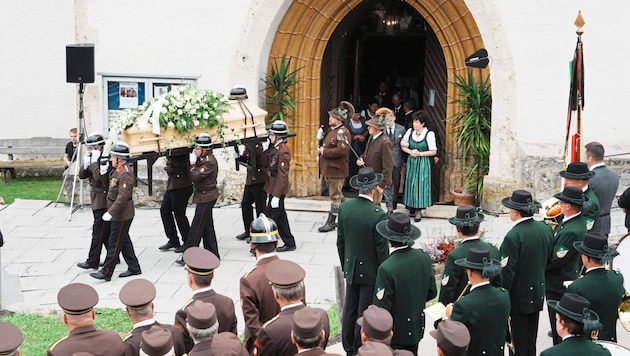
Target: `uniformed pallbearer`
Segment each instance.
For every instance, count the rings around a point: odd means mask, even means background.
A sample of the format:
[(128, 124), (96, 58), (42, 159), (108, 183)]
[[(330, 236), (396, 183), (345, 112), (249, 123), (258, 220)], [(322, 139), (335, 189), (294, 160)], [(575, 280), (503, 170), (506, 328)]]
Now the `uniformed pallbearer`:
[(107, 196), (107, 209), (102, 218), (105, 222), (112, 220), (106, 259), (101, 271), (90, 273), (93, 278), (110, 281), (120, 252), (121, 252), (128, 267), (127, 271), (120, 273), (120, 278), (141, 274), (141, 269), (129, 234), (129, 230), (135, 214), (134, 205), (132, 198), (135, 179), (133, 169), (129, 161), (130, 155), (130, 148), (125, 142), (117, 142), (110, 150), (110, 161), (114, 170), (110, 173), (109, 190)]
[(406, 349), (416, 355), (418, 350), (418, 344), (424, 335), (425, 316), (423, 312), (426, 302), (434, 298), (437, 294), (434, 275), (431, 268), (432, 262), (428, 255), (422, 250), (412, 248), (414, 241), (421, 236), (420, 229), (412, 225), (407, 214), (399, 213), (393, 213), (387, 221), (383, 221), (377, 224), (376, 229), (379, 234), (388, 240), (390, 248), (390, 256), (378, 267), (373, 304), (389, 311), (393, 318), (393, 337), (390, 344), (393, 349)]
[(322, 315), (319, 309), (312, 308), (307, 306), (295, 312), (293, 318), (293, 326), (291, 332), (291, 341), (295, 344), (300, 356), (341, 356), (336, 354), (327, 353), (320, 347), (326, 336), (323, 327)]
[(616, 327), (618, 316), (618, 307), (625, 293), (624, 284), (624, 278), (619, 271), (607, 270), (605, 264), (610, 262), (614, 257), (620, 255), (616, 250), (608, 246), (607, 236), (599, 232), (591, 232), (586, 234), (583, 242), (574, 242), (574, 247), (581, 255), (581, 259), (586, 270), (584, 276), (576, 280), (567, 288), (567, 292), (574, 293), (586, 298), (591, 304), (591, 309), (599, 315), (602, 326), (597, 339), (617, 342)]
[(91, 286), (81, 283), (74, 283), (65, 286), (58, 291), (57, 300), (64, 313), (63, 320), (69, 331), (69, 335), (58, 341), (46, 351), (48, 356), (64, 356), (71, 355), (76, 352), (89, 352), (97, 356), (121, 356), (125, 354), (123, 341), (116, 332), (104, 330), (98, 330), (94, 328), (93, 322), (96, 315), (93, 309), (99, 300), (97, 292)]
[(200, 300), (196, 300), (186, 307), (186, 312), (188, 316), (186, 322), (186, 326), (188, 333), (194, 341), (194, 346), (188, 354), (188, 356), (200, 356), (213, 355), (210, 351), (213, 338), (218, 334), (219, 323), (217, 319), (216, 310), (215, 306), (211, 303), (206, 303)]
[(23, 336), (19, 328), (13, 324), (6, 322), (0, 322), (0, 355), (20, 356), (20, 352), (19, 348), (23, 341)]
[(169, 349), (174, 346), (175, 355), (179, 356), (185, 354), (187, 350), (185, 346), (183, 333), (181, 329), (172, 325), (162, 324), (158, 322), (154, 319), (154, 306), (153, 301), (156, 296), (156, 289), (152, 282), (142, 278), (138, 278), (128, 282), (120, 289), (119, 296), (120, 301), (126, 306), (126, 311), (133, 325), (133, 329), (124, 339), (126, 354), (127, 356), (138, 355), (143, 337), (144, 333), (154, 327), (168, 330), (171, 341)]
[(321, 174), (324, 178), (327, 185), (329, 194), (331, 201), (331, 206), (327, 221), (324, 225), (318, 228), (318, 232), (327, 232), (335, 229), (338, 209), (344, 197), (342, 190), (344, 182), (349, 173), (349, 157), (351, 134), (343, 124), (354, 115), (355, 110), (352, 104), (346, 101), (342, 101), (338, 107), (328, 112), (329, 114), (329, 128), (323, 140), (323, 144), (318, 149), (319, 160)]
[(127, 355), (152, 356), (167, 356), (176, 355), (174, 349), (171, 330), (157, 325), (154, 325), (139, 334), (140, 338), (139, 343), (140, 345), (138, 351), (132, 354), (127, 352)]

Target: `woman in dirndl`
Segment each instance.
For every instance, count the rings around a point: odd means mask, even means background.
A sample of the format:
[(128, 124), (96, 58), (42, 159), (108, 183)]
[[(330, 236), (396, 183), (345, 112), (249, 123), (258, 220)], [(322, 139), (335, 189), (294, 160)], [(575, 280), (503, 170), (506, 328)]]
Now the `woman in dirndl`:
[(433, 159), (437, 152), (435, 133), (428, 130), (425, 126), (429, 118), (424, 111), (418, 111), (413, 113), (412, 128), (407, 131), (401, 141), (401, 149), (408, 154), (406, 165), (406, 177), (403, 201), (405, 205), (411, 212), (415, 211), (414, 221), (419, 222), (422, 217), (421, 209), (425, 209), (433, 204), (432, 200), (431, 183), (432, 178), (431, 167)]

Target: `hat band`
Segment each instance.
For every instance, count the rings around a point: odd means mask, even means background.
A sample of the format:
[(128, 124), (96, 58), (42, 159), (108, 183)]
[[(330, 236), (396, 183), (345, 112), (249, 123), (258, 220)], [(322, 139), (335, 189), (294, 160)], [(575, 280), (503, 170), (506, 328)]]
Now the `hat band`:
[(151, 302), (138, 306), (126, 306), (130, 309), (135, 310), (141, 310), (152, 304), (153, 301), (149, 301)]
[(279, 285), (274, 283), (270, 281), (269, 280), (269, 284), (280, 289), (288, 289), (299, 285), (303, 280), (301, 280), (297, 282), (289, 285)]
[(86, 313), (94, 309), (92, 308), (94, 307), (90, 307), (90, 308), (78, 311), (73, 311), (65, 309), (63, 309), (64, 313), (68, 314), (69, 315), (81, 315)]
[(250, 232), (250, 236), (253, 237), (263, 236), (267, 236), (275, 234), (278, 234), (278, 230), (274, 230), (268, 233), (267, 232), (253, 233)]
[(186, 264), (184, 268), (189, 272), (196, 275), (205, 276), (213, 275), (214, 271), (215, 270), (211, 270), (207, 272), (203, 272), (192, 269), (189, 265)]

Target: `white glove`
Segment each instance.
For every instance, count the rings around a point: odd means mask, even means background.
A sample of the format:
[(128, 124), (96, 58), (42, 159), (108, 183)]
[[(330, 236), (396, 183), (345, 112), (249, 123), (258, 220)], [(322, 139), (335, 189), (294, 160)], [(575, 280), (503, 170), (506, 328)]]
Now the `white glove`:
[(91, 163), (95, 163), (100, 161), (99, 160), (101, 156), (101, 151), (96, 150), (91, 152)]
[(322, 127), (320, 127), (317, 131), (316, 138), (321, 141), (324, 137), (324, 131)]
[(91, 153), (87, 152), (89, 153), (86, 153), (83, 159), (83, 166), (84, 170), (87, 170), (91, 162)]
[(267, 150), (269, 148), (270, 142), (267, 140), (266, 140), (262, 142), (263, 151)]
[(271, 202), (270, 201), (271, 208), (273, 208), (275, 209), (279, 207), (279, 198), (277, 197), (272, 197)]
[(110, 221), (112, 218), (111, 214), (109, 212), (105, 212), (102, 217), (102, 220), (105, 221)]
[(189, 154), (189, 160), (191, 164), (195, 164), (197, 160), (197, 156), (194, 151)]
[(100, 168), (100, 175), (106, 175), (108, 172), (109, 165), (108, 163), (110, 162), (107, 162), (104, 164), (101, 163)]

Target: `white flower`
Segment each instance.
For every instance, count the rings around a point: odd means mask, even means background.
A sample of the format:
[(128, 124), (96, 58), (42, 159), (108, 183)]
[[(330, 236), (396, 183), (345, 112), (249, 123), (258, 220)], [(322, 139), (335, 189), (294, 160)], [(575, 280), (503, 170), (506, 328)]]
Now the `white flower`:
[(195, 120), (193, 124), (194, 124), (195, 128), (196, 127), (200, 125), (200, 122), (197, 120)]
[(207, 120), (210, 116), (208, 112), (204, 112), (202, 116), (204, 118), (202, 119), (206, 119)]
[(167, 124), (167, 127), (170, 128), (174, 128), (175, 126), (176, 125), (172, 122), (170, 120)]
[(178, 109), (177, 112), (178, 115), (182, 115), (183, 114), (183, 110), (182, 109)]

